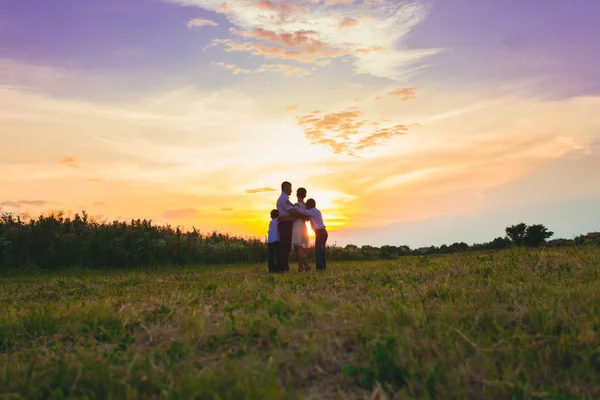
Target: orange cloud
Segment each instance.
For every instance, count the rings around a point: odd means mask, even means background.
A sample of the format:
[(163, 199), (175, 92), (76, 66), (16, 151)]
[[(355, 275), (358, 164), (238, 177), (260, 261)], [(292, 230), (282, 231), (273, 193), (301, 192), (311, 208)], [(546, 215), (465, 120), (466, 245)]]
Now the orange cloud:
[[(249, 52), (254, 55), (260, 55), (272, 58), (280, 58), (293, 60), (305, 63), (314, 63), (320, 66), (328, 66), (332, 58), (336, 58), (348, 54), (348, 51), (334, 48), (328, 46), (323, 42), (312, 37), (317, 33), (309, 30), (301, 30), (290, 33), (278, 33), (260, 28), (244, 31), (231, 28), (230, 33), (242, 37), (256, 40), (260, 42), (236, 42), (230, 39), (216, 39), (212, 41), (209, 47), (221, 44), (225, 46), (227, 51), (244, 51)], [(277, 44), (274, 46), (267, 46), (259, 41)]]
[(408, 132), (408, 127), (400, 124), (368, 131), (366, 127), (370, 125), (380, 126), (380, 121), (370, 121), (363, 118), (363, 113), (354, 109), (341, 112), (322, 115), (312, 113), (295, 119), (304, 132), (305, 136), (311, 144), (328, 147), (336, 154), (345, 154), (355, 156), (357, 152), (382, 145), (385, 141)]
[(313, 48), (318, 48), (322, 49), (327, 47), (324, 43), (311, 37), (317, 32), (308, 30), (297, 31), (293, 33), (278, 33), (260, 28), (256, 28), (249, 31), (240, 31), (234, 28), (230, 29), (231, 33), (244, 37), (267, 41), (293, 47), (300, 47), (308, 49)]
[(354, 53), (361, 55), (367, 55), (374, 52), (379, 52), (383, 50), (384, 49), (380, 46), (371, 46), (373, 47), (365, 48), (359, 48), (355, 50), (354, 49)]
[(226, 3), (223, 3), (217, 8), (216, 12), (219, 13), (225, 14), (231, 11), (231, 7)]
[(416, 97), (415, 92), (415, 88), (409, 87), (411, 88), (404, 88), (388, 93), (388, 95), (392, 96), (402, 101), (405, 101), (413, 99)]
[(288, 107), (285, 109), (286, 113), (291, 113), (299, 109), (300, 108), (296, 105), (295, 105)]
[(345, 17), (341, 22), (339, 26), (341, 28), (347, 28), (355, 26), (359, 24), (359, 22), (358, 20), (353, 18)]
[(274, 3), (268, 0), (259, 0), (257, 4), (257, 8), (266, 11), (272, 11), (284, 13), (291, 13), (299, 11), (304, 11), (305, 9), (301, 7), (293, 5), (284, 4), (278, 3)]
[(374, 131), (369, 135), (361, 139), (360, 140), (354, 150), (361, 150), (372, 147), (375, 147), (382, 144), (382, 141), (393, 138), (392, 137), (406, 134), (408, 132), (408, 128), (403, 125), (396, 125), (391, 127), (379, 129)]
[(58, 162), (61, 164), (70, 167), (75, 168), (79, 168), (79, 166), (76, 159), (71, 157), (64, 157)]
[(297, 50), (289, 50), (282, 47), (270, 47), (260, 43), (245, 42), (239, 43), (229, 39), (216, 39), (213, 43), (218, 44), (222, 44), (226, 46), (228, 51), (244, 51), (249, 52), (254, 55), (262, 55), (271, 58), (280, 58), (298, 61), (304, 63), (312, 63), (322, 59), (335, 58), (347, 54), (345, 50), (325, 49), (314, 47)]
[(244, 191), (248, 194), (253, 194), (271, 192), (275, 192), (276, 190), (276, 189), (269, 187), (261, 187), (263, 188), (248, 189)]

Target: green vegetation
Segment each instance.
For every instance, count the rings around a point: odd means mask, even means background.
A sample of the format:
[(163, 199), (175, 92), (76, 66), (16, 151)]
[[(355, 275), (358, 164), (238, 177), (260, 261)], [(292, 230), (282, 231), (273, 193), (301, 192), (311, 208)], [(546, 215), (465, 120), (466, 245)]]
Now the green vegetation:
[[(67, 267), (84, 267), (96, 269), (130, 269), (134, 267), (181, 265), (207, 265), (241, 263), (265, 263), (267, 258), (267, 247), (264, 239), (239, 237), (215, 232), (202, 233), (196, 229), (185, 231), (178, 227), (154, 225), (150, 220), (115, 221), (111, 222), (94, 220), (85, 213), (68, 216), (61, 211), (26, 219), (6, 213), (0, 212), (0, 271), (35, 267), (45, 270), (57, 270)], [(534, 247), (546, 246), (559, 247), (581, 245), (600, 245), (600, 238), (588, 240), (583, 235), (573, 240), (560, 239), (547, 243), (546, 239), (554, 235), (545, 226), (520, 223), (506, 228), (506, 235), (485, 243), (475, 243), (470, 246), (463, 242), (417, 249), (412, 249), (405, 245), (387, 245), (376, 247), (366, 245), (359, 247), (351, 244), (341, 247), (333, 245), (327, 248), (327, 259), (331, 261), (358, 261), (391, 260), (410, 255), (426, 255), (453, 254), (468, 251), (495, 250), (521, 246)], [(314, 260), (314, 249), (307, 249), (308, 256)]]
[(0, 398), (57, 399), (80, 398), (100, 399), (121, 398), (197, 399), (374, 398), (565, 399), (600, 398), (600, 248), (592, 245), (557, 249), (513, 248), (489, 253), (465, 252), (446, 256), (403, 257), (396, 260), (371, 262), (330, 262), (326, 272), (269, 276), (264, 264), (157, 268), (102, 271), (78, 270), (18, 273), (13, 270), (0, 281)]

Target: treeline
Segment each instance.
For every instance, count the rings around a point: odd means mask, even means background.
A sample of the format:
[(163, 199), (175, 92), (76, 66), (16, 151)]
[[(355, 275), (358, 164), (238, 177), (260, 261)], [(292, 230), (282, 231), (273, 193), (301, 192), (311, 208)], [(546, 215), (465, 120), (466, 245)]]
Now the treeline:
[(182, 264), (209, 264), (259, 262), (266, 260), (265, 250), (267, 246), (258, 239), (247, 239), (214, 232), (203, 235), (195, 229), (184, 232), (177, 227), (153, 225), (150, 220), (141, 220), (102, 222), (91, 219), (85, 212), (69, 217), (60, 212), (25, 221), (8, 213), (0, 214), (0, 267), (18, 267), (35, 266), (47, 269), (56, 269), (68, 266), (81, 266), (95, 268), (127, 268), (139, 266)]
[[(165, 265), (245, 263), (266, 263), (266, 244), (264, 240), (255, 238), (243, 238), (215, 232), (203, 234), (195, 229), (185, 232), (177, 227), (155, 225), (149, 220), (114, 221), (110, 222), (93, 220), (85, 212), (69, 217), (59, 212), (25, 220), (7, 213), (0, 213), (0, 268), (22, 268), (33, 266), (52, 270), (72, 266), (96, 268), (130, 268), (140, 266)], [(413, 249), (407, 246), (386, 245), (381, 247), (348, 245), (344, 247), (332, 246), (327, 247), (327, 258), (332, 261), (393, 259), (403, 256), (445, 254), (482, 250), (496, 250), (514, 246), (568, 245), (585, 243), (583, 236), (571, 241), (560, 239), (547, 243), (547, 239), (554, 234), (541, 225), (518, 224), (505, 228), (506, 236), (496, 238), (490, 242), (470, 245), (464, 242)], [(308, 249), (309, 256), (314, 261), (314, 249)]]

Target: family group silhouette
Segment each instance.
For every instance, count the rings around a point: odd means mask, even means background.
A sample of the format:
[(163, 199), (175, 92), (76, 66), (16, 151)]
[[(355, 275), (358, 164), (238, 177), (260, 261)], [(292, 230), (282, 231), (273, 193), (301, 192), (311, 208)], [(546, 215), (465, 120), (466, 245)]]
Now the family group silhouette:
[(298, 188), (296, 192), (297, 202), (293, 203), (289, 200), (292, 193), (292, 184), (286, 181), (281, 184), (281, 193), (276, 202), (276, 208), (271, 211), (271, 219), (268, 232), (268, 267), (270, 273), (280, 273), (289, 271), (289, 255), (293, 246), (295, 251), (299, 272), (308, 272), (312, 270), (308, 262), (308, 258), (304, 249), (309, 247), (310, 243), (307, 230), (306, 221), (310, 222), (312, 229), (315, 233), (316, 271), (326, 271), (325, 248), (328, 236), (321, 212), (316, 206), (316, 201), (311, 198), (305, 201), (308, 191), (304, 188)]

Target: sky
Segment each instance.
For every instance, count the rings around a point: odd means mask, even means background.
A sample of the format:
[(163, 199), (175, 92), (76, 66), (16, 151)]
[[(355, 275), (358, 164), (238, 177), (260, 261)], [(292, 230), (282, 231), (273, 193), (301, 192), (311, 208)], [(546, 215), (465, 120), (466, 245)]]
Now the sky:
[(479, 243), (504, 235), (504, 227), (521, 222), (544, 224), (560, 238), (600, 230), (600, 46), (600, 2), (593, 0), (443, 0), (401, 1), (384, 0), (60, 0), (0, 1), (0, 202), (2, 211), (33, 216), (55, 210), (86, 212), (97, 219), (150, 219), (156, 223), (263, 238), (283, 180), (292, 182), (293, 190), (304, 186), (323, 213), (331, 244), (430, 246), (456, 242)]

